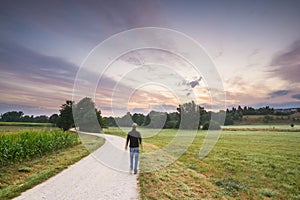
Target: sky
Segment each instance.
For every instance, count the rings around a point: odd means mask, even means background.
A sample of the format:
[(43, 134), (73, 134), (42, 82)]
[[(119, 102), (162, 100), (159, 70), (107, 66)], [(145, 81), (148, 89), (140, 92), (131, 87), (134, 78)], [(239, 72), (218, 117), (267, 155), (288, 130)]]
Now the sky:
[[(211, 102), (213, 88), (209, 85), (211, 78), (195, 71), (189, 62), (172, 52), (182, 51), (182, 47), (176, 39), (173, 44), (166, 38), (168, 44), (172, 51), (166, 51), (155, 49), (139, 49), (115, 57), (104, 73), (99, 73), (105, 66), (99, 66), (99, 60), (93, 60), (92, 65), (99, 67), (82, 71), (82, 67), (89, 62), (90, 56), (102, 44), (114, 35), (133, 29), (147, 27), (156, 27), (181, 33), (185, 35), (203, 48), (199, 55), (206, 54), (211, 60), (221, 80), (226, 97), (223, 103), (228, 108), (239, 105), (243, 106), (285, 108), (300, 107), (300, 1), (295, 0), (279, 1), (235, 1), (231, 0), (217, 1), (178, 1), (174, 0), (154, 1), (54, 1), (10, 1), (1, 0), (0, 15), (0, 113), (15, 110), (20, 110), (29, 115), (37, 115), (58, 113), (60, 106), (67, 100), (74, 99), (74, 88), (78, 83), (80, 87), (86, 83), (85, 87), (94, 92), (92, 97), (104, 116), (121, 115), (127, 111), (146, 113), (153, 109), (165, 111), (175, 110), (179, 103), (193, 99), (203, 106), (213, 108), (215, 102)], [(146, 40), (145, 36), (139, 36), (124, 41), (124, 46), (135, 44), (142, 40)], [(109, 58), (108, 52), (102, 50), (101, 55), (97, 55), (99, 59)], [(118, 45), (106, 50), (118, 52), (122, 45)], [(77, 82), (79, 75), (85, 73), (85, 80)], [(91, 87), (96, 81), (96, 88)]]

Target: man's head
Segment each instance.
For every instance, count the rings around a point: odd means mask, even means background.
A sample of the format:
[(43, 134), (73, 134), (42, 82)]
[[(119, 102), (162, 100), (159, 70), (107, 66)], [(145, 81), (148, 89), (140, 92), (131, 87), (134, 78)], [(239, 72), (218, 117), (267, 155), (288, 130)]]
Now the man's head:
[(134, 123), (132, 125), (132, 129), (136, 129), (137, 125), (138, 124)]

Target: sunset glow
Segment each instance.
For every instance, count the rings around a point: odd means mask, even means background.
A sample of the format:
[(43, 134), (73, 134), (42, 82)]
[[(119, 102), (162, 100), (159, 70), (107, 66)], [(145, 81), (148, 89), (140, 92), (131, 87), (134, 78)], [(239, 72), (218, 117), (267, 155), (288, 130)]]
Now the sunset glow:
[[(133, 51), (115, 58), (99, 81), (94, 98), (97, 106), (105, 116), (114, 114), (118, 116), (124, 114), (128, 111), (146, 113), (153, 109), (170, 112), (175, 111), (179, 103), (196, 98), (199, 104), (211, 110), (218, 104), (226, 103), (226, 107), (240, 106), (268, 106), (278, 108), (300, 107), (300, 11), (300, 1), (265, 1), (261, 2), (241, 1), (222, 1), (218, 3), (210, 1), (116, 1), (64, 3), (60, 1), (52, 1), (48, 3), (27, 1), (21, 2), (3, 1), (0, 10), (1, 37), (0, 42), (0, 89), (1, 93), (0, 104), (0, 113), (15, 110), (21, 110), (26, 114), (33, 115), (58, 113), (60, 105), (71, 99), (75, 81), (78, 71), (93, 49), (111, 36), (133, 28), (150, 27), (161, 27), (181, 32), (194, 40), (202, 47), (214, 63), (222, 80), (226, 96), (225, 102), (211, 102), (210, 97), (211, 88), (207, 85), (207, 78), (196, 72), (188, 62), (171, 52), (151, 48)], [(95, 67), (86, 73), (92, 76), (98, 68), (96, 61), (91, 63)], [(124, 44), (137, 42), (143, 38), (136, 38), (136, 41), (124, 41)], [(181, 47), (174, 41), (174, 51)], [(160, 80), (160, 84), (155, 84), (153, 80)], [(117, 46), (111, 49), (117, 51)], [(90, 87), (88, 81), (86, 87)], [(111, 109), (112, 104), (115, 110)]]

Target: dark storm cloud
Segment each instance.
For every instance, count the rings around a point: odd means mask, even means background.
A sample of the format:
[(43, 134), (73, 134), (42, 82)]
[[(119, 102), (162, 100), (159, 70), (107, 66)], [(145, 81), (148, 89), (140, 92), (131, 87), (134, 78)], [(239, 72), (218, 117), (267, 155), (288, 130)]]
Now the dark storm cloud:
[(268, 97), (269, 95), (269, 98), (274, 98), (287, 95), (289, 92), (289, 90), (279, 90), (277, 91), (276, 91), (269, 93)]
[(293, 83), (297, 82), (296, 83), (300, 82), (300, 40), (296, 40), (289, 48), (289, 49), (282, 53), (274, 57), (272, 61), (271, 62), (271, 67), (272, 65), (275, 69), (271, 71), (273, 75), (277, 76), (285, 80)]

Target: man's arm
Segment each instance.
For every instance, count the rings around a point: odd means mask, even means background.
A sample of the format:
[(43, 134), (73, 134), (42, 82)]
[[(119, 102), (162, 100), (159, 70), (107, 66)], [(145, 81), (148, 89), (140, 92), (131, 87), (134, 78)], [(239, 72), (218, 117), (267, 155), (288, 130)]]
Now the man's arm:
[(125, 150), (127, 150), (128, 145), (129, 141), (129, 135), (128, 133), (125, 146)]
[(138, 139), (142, 150), (143, 150), (142, 140), (141, 135)]

